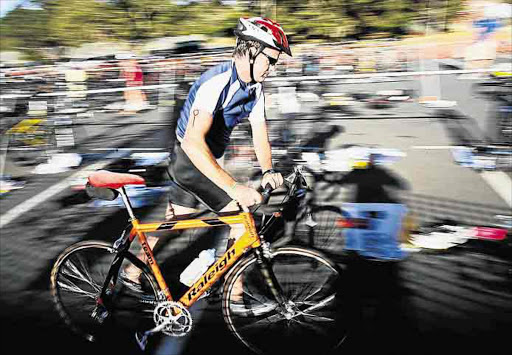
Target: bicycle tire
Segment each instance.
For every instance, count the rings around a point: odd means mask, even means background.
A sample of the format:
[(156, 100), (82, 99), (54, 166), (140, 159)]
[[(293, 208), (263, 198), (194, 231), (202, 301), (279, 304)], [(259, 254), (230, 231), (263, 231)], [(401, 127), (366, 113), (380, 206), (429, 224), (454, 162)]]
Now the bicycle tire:
[(111, 244), (100, 241), (86, 241), (74, 244), (60, 254), (52, 269), (50, 287), (53, 300), (57, 311), (66, 324), (77, 334), (91, 342), (97, 342), (112, 336), (149, 329), (155, 326), (153, 320), (153, 310), (158, 297), (158, 286), (148, 268), (131, 253), (126, 253), (121, 268), (125, 267), (129, 261), (142, 270), (141, 283), (146, 285), (150, 292), (138, 293), (129, 290), (120, 282), (112, 283), (111, 300), (108, 315), (104, 321), (100, 323), (92, 315), (96, 305), (96, 300), (100, 293), (113, 259), (117, 256)]
[(311, 209), (311, 216), (316, 225), (312, 226), (307, 221), (311, 218), (307, 215), (303, 215), (298, 221), (295, 227), (294, 242), (299, 245), (303, 245), (328, 254), (340, 254), (344, 248), (344, 239), (342, 229), (337, 223), (343, 218), (342, 209), (334, 206), (313, 206)]
[[(299, 354), (326, 354), (339, 347), (346, 337), (347, 331), (337, 305), (337, 295), (341, 274), (336, 265), (316, 251), (295, 247), (284, 247), (271, 252), (271, 263), (273, 271), (287, 300), (293, 303), (299, 312), (292, 319), (286, 319), (270, 292), (263, 279), (255, 255), (251, 255), (239, 262), (229, 274), (224, 287), (222, 306), (224, 319), (230, 331), (246, 346), (254, 352), (260, 354), (282, 354), (286, 353)], [(238, 289), (241, 285), (243, 289), (243, 296)]]

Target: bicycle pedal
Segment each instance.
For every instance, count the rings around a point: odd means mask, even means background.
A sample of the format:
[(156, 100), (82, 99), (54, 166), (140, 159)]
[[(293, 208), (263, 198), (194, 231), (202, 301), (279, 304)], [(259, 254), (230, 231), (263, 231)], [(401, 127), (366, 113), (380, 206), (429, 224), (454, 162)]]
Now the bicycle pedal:
[(137, 332), (135, 334), (135, 338), (138, 345), (142, 351), (145, 351), (148, 341), (148, 335)]

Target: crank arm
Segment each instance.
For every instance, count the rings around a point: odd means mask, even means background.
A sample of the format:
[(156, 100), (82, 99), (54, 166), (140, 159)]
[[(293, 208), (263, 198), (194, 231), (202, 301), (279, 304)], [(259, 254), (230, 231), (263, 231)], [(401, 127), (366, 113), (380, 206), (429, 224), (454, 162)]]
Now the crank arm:
[(161, 324), (151, 329), (144, 332), (145, 333), (136, 332), (135, 335), (136, 340), (140, 348), (144, 351), (147, 345), (148, 340), (149, 336), (155, 333), (157, 333), (164, 329), (167, 326), (172, 323), (173, 319), (169, 319), (167, 320)]

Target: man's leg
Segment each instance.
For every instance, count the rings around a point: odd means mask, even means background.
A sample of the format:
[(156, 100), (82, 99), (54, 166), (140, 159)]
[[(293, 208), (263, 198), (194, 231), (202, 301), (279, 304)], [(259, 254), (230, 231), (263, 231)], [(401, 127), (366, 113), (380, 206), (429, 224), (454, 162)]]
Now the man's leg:
[[(230, 233), (229, 233), (227, 249), (229, 249), (240, 236), (244, 233), (245, 229), (243, 225), (241, 224), (232, 224), (234, 225), (230, 225)], [(238, 211), (240, 210), (239, 206), (237, 202), (233, 200), (227, 206), (223, 208), (220, 212), (233, 212)]]
[[(167, 220), (172, 220), (177, 216), (199, 212), (198, 209), (186, 207), (174, 204), (169, 202), (166, 209), (165, 218)], [(125, 278), (127, 278), (131, 281), (137, 283), (139, 282), (138, 279), (141, 273), (140, 269), (130, 263), (128, 267), (124, 270)], [(147, 241), (149, 246), (153, 251), (155, 246), (160, 239), (159, 237), (151, 236), (147, 235)], [(147, 260), (146, 255), (142, 249), (138, 253), (137, 257), (144, 262)]]
[[(227, 244), (226, 250), (230, 248), (234, 244), (238, 238), (242, 236), (245, 230), (244, 225), (240, 224), (234, 224), (230, 226), (230, 231)], [(241, 275), (236, 282), (236, 284), (234, 287), (232, 299), (236, 302), (241, 302), (243, 293), (243, 281)], [(238, 203), (235, 201), (231, 201), (227, 206), (223, 208), (220, 212), (232, 212), (240, 210)]]

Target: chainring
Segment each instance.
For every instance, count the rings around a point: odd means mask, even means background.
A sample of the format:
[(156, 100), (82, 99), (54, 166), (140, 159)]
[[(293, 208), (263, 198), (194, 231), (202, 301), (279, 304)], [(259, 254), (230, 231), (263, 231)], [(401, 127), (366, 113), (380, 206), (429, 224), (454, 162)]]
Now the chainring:
[(165, 301), (158, 303), (153, 312), (153, 317), (156, 327), (161, 326), (165, 324), (164, 328), (161, 331), (165, 334), (170, 336), (179, 337), (186, 335), (192, 329), (192, 318), (189, 311), (180, 303), (172, 301)]

